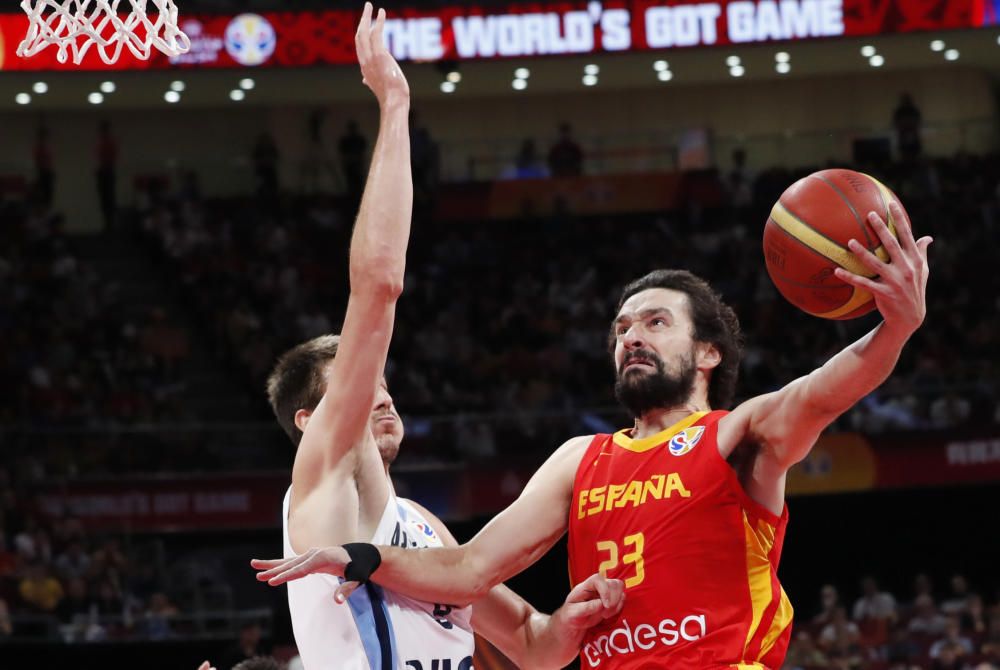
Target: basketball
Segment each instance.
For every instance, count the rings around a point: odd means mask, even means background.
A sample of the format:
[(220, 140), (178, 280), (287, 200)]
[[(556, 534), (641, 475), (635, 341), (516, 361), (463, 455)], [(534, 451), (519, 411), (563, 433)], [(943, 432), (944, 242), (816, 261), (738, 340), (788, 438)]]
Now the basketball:
[(890, 231), (896, 236), (893, 216), (889, 209), (890, 200), (902, 205), (890, 189), (870, 175), (845, 169), (829, 169), (813, 173), (791, 185), (774, 205), (764, 228), (763, 245), (767, 270), (778, 291), (792, 304), (810, 314), (821, 318), (841, 320), (857, 318), (875, 309), (874, 299), (869, 291), (854, 287), (837, 278), (833, 271), (839, 266), (851, 272), (869, 277), (873, 276), (847, 247), (853, 237), (884, 261), (888, 261), (888, 255), (867, 218), (869, 212), (875, 211), (887, 224)]

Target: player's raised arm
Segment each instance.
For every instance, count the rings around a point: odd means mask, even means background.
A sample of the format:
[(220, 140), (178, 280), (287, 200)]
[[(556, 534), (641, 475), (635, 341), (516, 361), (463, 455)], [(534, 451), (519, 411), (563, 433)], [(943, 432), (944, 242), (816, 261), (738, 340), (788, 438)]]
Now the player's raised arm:
[[(566, 531), (575, 472), (592, 438), (579, 436), (565, 443), (538, 470), (515, 502), (491, 521), (469, 543), (453, 548), (406, 549), (379, 546), (380, 565), (373, 573), (363, 557), (351, 566), (384, 587), (424, 601), (463, 605), (482, 599), (492, 587), (517, 574), (543, 556)], [(252, 560), (251, 565), (259, 571), (256, 579), (276, 585), (317, 572), (345, 576), (345, 569), (351, 561), (350, 546), (314, 549), (287, 560)], [(358, 584), (349, 580), (338, 589), (338, 598), (345, 598)], [(370, 557), (369, 545), (354, 545)], [(353, 572), (348, 570), (347, 578), (351, 579)]]
[(385, 12), (381, 9), (373, 24), (371, 3), (366, 3), (356, 36), (356, 49), (364, 82), (379, 100), (380, 125), (367, 182), (351, 240), (349, 273), (351, 290), (338, 349), (327, 378), (325, 395), (308, 420), (293, 467), (293, 490), (296, 497), (308, 494), (331, 468), (353, 467), (353, 462), (344, 463), (346, 454), (364, 441), (377, 387), (384, 368), (393, 327), (395, 304), (402, 290), (413, 198), (408, 133), (409, 89), (403, 73), (383, 43)]
[(783, 504), (784, 475), (790, 467), (805, 457), (824, 428), (883, 382), (892, 373), (904, 345), (924, 320), (926, 310), (925, 297), (928, 274), (927, 250), (932, 241), (929, 236), (914, 241), (910, 220), (895, 202), (889, 204), (898, 235), (894, 237), (883, 220), (875, 212), (869, 213), (869, 220), (889, 255), (889, 263), (885, 263), (853, 239), (848, 246), (862, 264), (877, 277), (873, 279), (853, 274), (839, 267), (835, 272), (837, 277), (850, 284), (871, 292), (884, 321), (872, 331), (840, 352), (815, 371), (790, 383), (779, 391), (748, 400), (719, 422), (719, 443), (721, 451), (732, 450), (746, 438), (761, 446), (750, 494), (777, 513)]

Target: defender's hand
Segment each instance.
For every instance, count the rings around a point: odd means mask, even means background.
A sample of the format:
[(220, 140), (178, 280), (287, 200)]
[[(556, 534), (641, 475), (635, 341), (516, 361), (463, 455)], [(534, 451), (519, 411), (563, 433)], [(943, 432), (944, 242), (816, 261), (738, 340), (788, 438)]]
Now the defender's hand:
[(386, 47), (383, 36), (386, 14), (384, 9), (379, 9), (373, 26), (372, 21), (373, 5), (367, 1), (355, 37), (357, 55), (363, 78), (363, 83), (371, 89), (377, 98), (382, 108), (391, 103), (408, 103), (410, 94), (408, 84), (398, 64)]
[(277, 586), (293, 580), (299, 579), (310, 574), (329, 574), (340, 577), (344, 576), (344, 571), (347, 565), (351, 560), (346, 550), (339, 546), (323, 548), (313, 548), (297, 556), (284, 559), (251, 559), (251, 566), (260, 572), (256, 575), (258, 581), (265, 581), (272, 586)]
[(835, 269), (835, 276), (847, 283), (871, 292), (877, 306), (887, 325), (908, 336), (920, 326), (926, 314), (926, 287), (929, 273), (928, 258), (928, 248), (933, 240), (929, 235), (915, 241), (909, 219), (900, 206), (893, 202), (889, 205), (898, 238), (892, 235), (886, 224), (876, 212), (869, 212), (868, 219), (889, 256), (889, 262), (884, 262), (853, 238), (847, 245), (866, 268), (878, 276), (873, 278), (856, 275), (842, 268)]
[(553, 614), (553, 620), (571, 629), (588, 629), (606, 619), (618, 615), (625, 603), (624, 581), (617, 579), (609, 579), (598, 573), (577, 585), (568, 595), (563, 606)]

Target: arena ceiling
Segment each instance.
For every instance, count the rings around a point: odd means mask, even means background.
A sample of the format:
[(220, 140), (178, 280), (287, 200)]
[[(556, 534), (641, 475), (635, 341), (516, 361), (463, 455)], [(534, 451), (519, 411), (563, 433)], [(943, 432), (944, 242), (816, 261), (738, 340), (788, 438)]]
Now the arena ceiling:
[[(718, 48), (701, 48), (615, 55), (516, 59), (468, 62), (451, 69), (446, 63), (405, 65), (415, 99), (468, 99), (515, 95), (685, 87), (690, 85), (730, 83), (740, 85), (755, 81), (843, 75), (876, 76), (880, 73), (945, 68), (975, 69), (1000, 80), (1000, 30), (996, 28), (939, 33), (926, 33)], [(23, 113), (60, 109), (94, 109), (88, 99), (110, 80), (115, 92), (104, 94), (101, 106), (111, 109), (148, 109), (152, 108), (305, 105), (370, 99), (352, 67), (301, 69), (245, 69), (192, 72), (42, 73), (0, 73), (0, 110)], [(456, 68), (461, 78), (451, 93), (441, 91), (448, 72)], [(515, 71), (525, 67), (530, 73), (522, 90), (514, 90)], [(176, 103), (166, 102), (165, 95), (177, 80), (184, 85)], [(231, 93), (249, 78), (252, 82), (240, 101), (231, 100)], [(589, 87), (582, 80), (597, 65), (596, 83)], [(787, 72), (778, 72), (782, 52), (787, 53)], [(18, 93), (30, 95), (28, 104), (18, 104)], [(44, 82), (45, 93), (37, 94), (36, 82)]]

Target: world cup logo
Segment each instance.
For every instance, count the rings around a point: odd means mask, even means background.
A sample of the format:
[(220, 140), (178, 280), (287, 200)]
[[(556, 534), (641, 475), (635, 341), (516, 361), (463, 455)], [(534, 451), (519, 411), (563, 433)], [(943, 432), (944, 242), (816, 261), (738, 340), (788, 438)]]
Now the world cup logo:
[(267, 61), (275, 51), (277, 38), (273, 26), (263, 17), (257, 14), (248, 13), (236, 16), (227, 26), (225, 34), (225, 47), (228, 54), (237, 62), (245, 66), (257, 66)]

